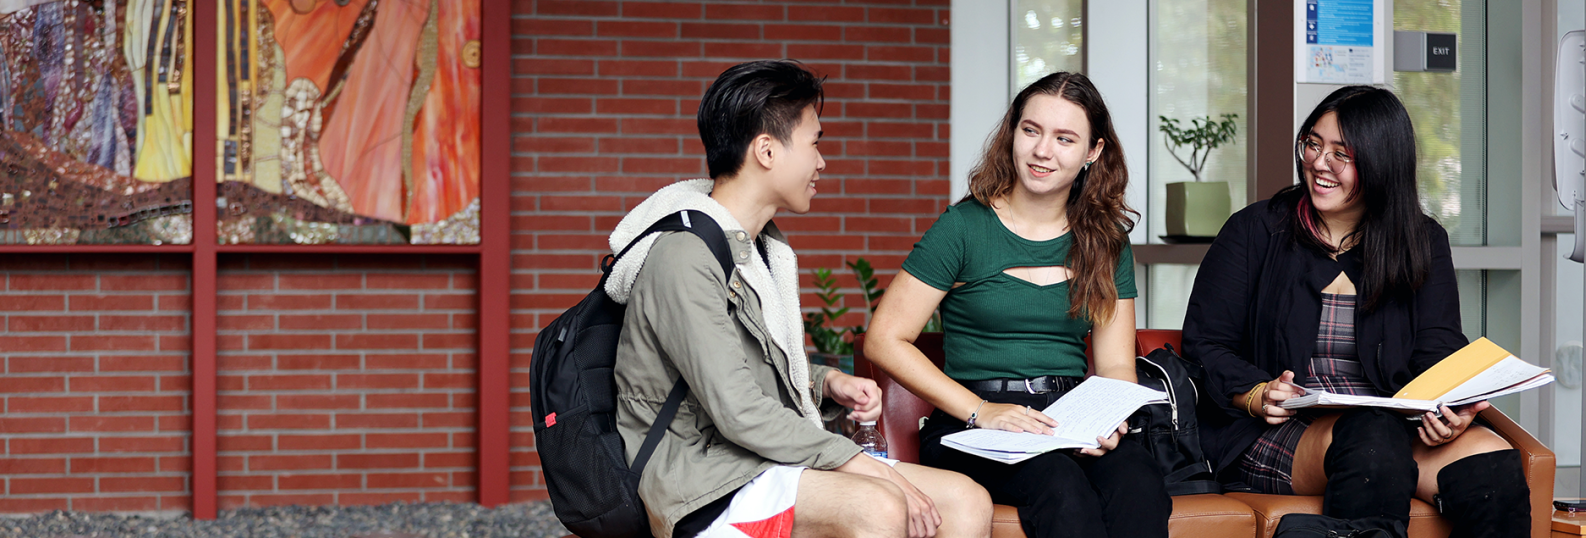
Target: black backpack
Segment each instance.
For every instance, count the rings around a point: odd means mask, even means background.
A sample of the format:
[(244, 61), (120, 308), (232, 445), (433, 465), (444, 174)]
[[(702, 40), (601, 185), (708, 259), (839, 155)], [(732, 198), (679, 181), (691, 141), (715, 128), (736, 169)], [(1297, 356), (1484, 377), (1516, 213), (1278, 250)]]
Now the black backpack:
[(1316, 514), (1290, 513), (1281, 517), (1274, 534), (1274, 538), (1404, 538), (1408, 536), (1406, 523), (1384, 516), (1376, 516), (1351, 520), (1338, 519)]
[(614, 365), (626, 307), (613, 301), (603, 290), (616, 262), (644, 237), (660, 231), (688, 231), (703, 239), (729, 276), (734, 265), (724, 233), (713, 219), (698, 211), (688, 210), (668, 216), (653, 225), (615, 256), (603, 258), (601, 282), (582, 301), (546, 326), (537, 337), (531, 361), (530, 395), (536, 445), (543, 474), (556, 516), (571, 531), (582, 538), (623, 538), (652, 536), (649, 519), (637, 491), (642, 471), (669, 426), (688, 390), (682, 378), (675, 383), (631, 466), (626, 461), (625, 447), (617, 428)]
[(1167, 393), (1169, 403), (1145, 405), (1129, 419), (1129, 430), (1156, 460), (1164, 475), (1168, 493), (1173, 496), (1221, 492), (1221, 487), (1215, 479), (1213, 468), (1203, 452), (1199, 441), (1196, 411), (1203, 377), (1203, 367), (1178, 357), (1170, 344), (1136, 360), (1137, 379), (1140, 385)]

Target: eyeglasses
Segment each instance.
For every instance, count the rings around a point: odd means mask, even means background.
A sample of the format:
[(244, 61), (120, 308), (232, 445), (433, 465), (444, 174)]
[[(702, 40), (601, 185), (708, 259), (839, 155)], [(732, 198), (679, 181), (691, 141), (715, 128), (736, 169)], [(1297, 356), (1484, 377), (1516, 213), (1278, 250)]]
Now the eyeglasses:
[(1339, 173), (1352, 164), (1353, 158), (1341, 150), (1323, 153), (1323, 145), (1311, 139), (1304, 139), (1297, 142), (1296, 147), (1296, 156), (1306, 163), (1313, 163), (1319, 154), (1324, 156), (1325, 166), (1334, 173)]

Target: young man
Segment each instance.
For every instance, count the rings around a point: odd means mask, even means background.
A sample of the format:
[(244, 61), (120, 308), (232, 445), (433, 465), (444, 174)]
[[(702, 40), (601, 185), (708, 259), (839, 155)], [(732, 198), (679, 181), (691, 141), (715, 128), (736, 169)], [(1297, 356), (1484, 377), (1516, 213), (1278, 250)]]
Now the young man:
[[(816, 146), (822, 133), (817, 113), (822, 99), (821, 81), (793, 61), (757, 61), (735, 66), (722, 73), (706, 92), (699, 107), (698, 122), (712, 179), (685, 180), (659, 190), (623, 219), (609, 240), (614, 253), (637, 243), (615, 267), (606, 288), (612, 298), (628, 306), (616, 362), (619, 427), (631, 462), (672, 386), (681, 377), (690, 391), (643, 472), (639, 488), (656, 538), (739, 537), (989, 536), (991, 503), (985, 490), (960, 474), (865, 456), (853, 442), (822, 429), (822, 418), (849, 406), (853, 420), (875, 420), (881, 413), (881, 393), (873, 381), (809, 363), (804, 351), (795, 255), (771, 219), (779, 210), (807, 213), (824, 162)], [(701, 239), (690, 233), (661, 233), (634, 240), (654, 222), (687, 208), (709, 215), (725, 232), (735, 266), (728, 275)]]

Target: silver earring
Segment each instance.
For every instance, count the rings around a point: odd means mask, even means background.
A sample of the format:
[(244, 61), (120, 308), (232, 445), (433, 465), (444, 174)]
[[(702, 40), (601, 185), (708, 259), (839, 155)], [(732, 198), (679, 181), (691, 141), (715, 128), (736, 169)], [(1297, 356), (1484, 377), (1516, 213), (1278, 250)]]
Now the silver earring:
[(1088, 171), (1088, 169), (1092, 163), (1092, 161), (1087, 161), (1082, 167), (1082, 171)]

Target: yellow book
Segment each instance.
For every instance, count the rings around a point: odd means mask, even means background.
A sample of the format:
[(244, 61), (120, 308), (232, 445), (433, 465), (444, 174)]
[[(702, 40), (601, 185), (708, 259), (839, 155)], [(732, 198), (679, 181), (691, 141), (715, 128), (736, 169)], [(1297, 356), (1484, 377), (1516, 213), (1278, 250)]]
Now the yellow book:
[(1549, 370), (1525, 362), (1485, 338), (1481, 338), (1440, 361), (1417, 377), (1392, 398), (1328, 393), (1318, 389), (1301, 389), (1301, 395), (1287, 399), (1279, 405), (1284, 408), (1373, 406), (1396, 409), (1435, 411), (1444, 405), (1455, 407), (1544, 386), (1555, 381)]
[(1421, 400), (1436, 400), (1507, 358), (1513, 355), (1484, 337), (1473, 342), (1439, 362), (1415, 378), (1393, 397), (1397, 398)]

